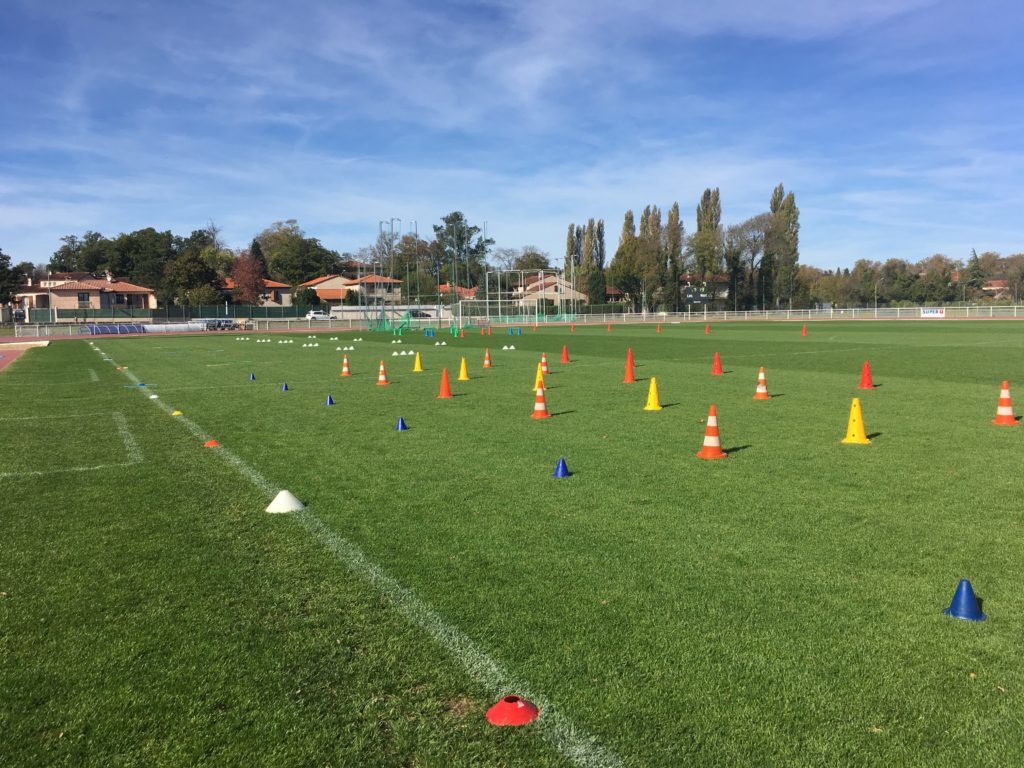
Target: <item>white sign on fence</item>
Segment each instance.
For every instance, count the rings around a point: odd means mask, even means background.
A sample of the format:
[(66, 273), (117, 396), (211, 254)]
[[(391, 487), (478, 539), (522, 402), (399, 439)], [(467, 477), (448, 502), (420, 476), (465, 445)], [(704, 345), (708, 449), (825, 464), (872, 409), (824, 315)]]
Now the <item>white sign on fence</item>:
[(945, 318), (945, 308), (927, 308), (923, 307), (919, 309), (921, 318)]

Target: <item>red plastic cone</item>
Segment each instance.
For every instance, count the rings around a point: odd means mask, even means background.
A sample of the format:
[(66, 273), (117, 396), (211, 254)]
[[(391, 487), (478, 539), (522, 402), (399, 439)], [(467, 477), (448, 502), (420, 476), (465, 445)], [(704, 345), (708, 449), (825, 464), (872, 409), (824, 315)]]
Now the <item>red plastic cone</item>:
[(341, 372), (339, 377), (350, 377), (351, 375), (347, 355), (343, 355), (343, 364)]
[(483, 365), (484, 370), (485, 369), (493, 368), (489, 349), (488, 347), (485, 351), (485, 355)]
[(634, 365), (635, 361), (632, 349), (631, 347), (627, 347), (627, 364)]
[(709, 324), (706, 324), (705, 327), (704, 331), (705, 335), (710, 335), (711, 331), (710, 330)]
[(807, 329), (807, 325), (803, 324), (801, 335), (804, 337), (808, 336)]
[(726, 453), (722, 451), (717, 419), (717, 411), (715, 405), (711, 405), (707, 419), (704, 442), (702, 449), (695, 455), (699, 458), (707, 460), (721, 459), (727, 457)]
[(661, 334), (661, 324), (658, 324), (657, 327), (657, 333)]
[(607, 326), (607, 332), (611, 332), (611, 323), (608, 323)]
[(720, 376), (724, 374), (719, 353), (716, 351), (714, 355), (712, 373), (713, 376)]
[(481, 325), (480, 334), (482, 336), (486, 335), (486, 329), (482, 326)]
[(764, 366), (759, 369), (756, 391), (752, 399), (759, 400), (769, 400), (770, 396), (767, 390)]
[(384, 386), (389, 384), (385, 368), (384, 361), (380, 360), (379, 373), (377, 384), (379, 386)]
[(1014, 416), (1010, 394), (1008, 380), (1002, 382), (997, 408), (996, 418), (991, 422), (996, 425), (1017, 426), (1019, 423)]
[(440, 388), (438, 399), (447, 399), (453, 397), (450, 385), (448, 369), (443, 367)]
[(536, 332), (537, 330), (537, 323), (534, 323), (533, 326), (533, 331)]
[(873, 389), (874, 387), (872, 380), (871, 369), (868, 361), (865, 361), (863, 365), (862, 370), (859, 388), (862, 389)]
[(534, 410), (530, 417), (533, 419), (546, 419), (551, 417), (547, 409), (546, 404), (545, 393), (543, 387), (538, 387), (536, 390), (536, 394)]
[(489, 723), (496, 726), (520, 726), (530, 723), (538, 717), (539, 711), (536, 705), (520, 697), (512, 695), (504, 697), (489, 709), (486, 714), (486, 718)]
[(464, 328), (460, 328), (459, 337), (461, 339), (465, 337), (465, 332)]
[(205, 441), (203, 447), (208, 448), (219, 447), (220, 443), (213, 439)]
[(493, 327), (489, 326), (487, 328), (487, 335), (490, 336), (492, 335), (492, 328)]
[(631, 359), (627, 359), (625, 367), (625, 375), (622, 383), (636, 383), (636, 381), (634, 370), (634, 364)]
[(563, 348), (561, 358), (561, 363), (566, 364), (570, 362), (569, 355), (567, 349), (567, 345), (563, 345)]
[(570, 332), (574, 332), (575, 327), (574, 324), (571, 324), (570, 328)]

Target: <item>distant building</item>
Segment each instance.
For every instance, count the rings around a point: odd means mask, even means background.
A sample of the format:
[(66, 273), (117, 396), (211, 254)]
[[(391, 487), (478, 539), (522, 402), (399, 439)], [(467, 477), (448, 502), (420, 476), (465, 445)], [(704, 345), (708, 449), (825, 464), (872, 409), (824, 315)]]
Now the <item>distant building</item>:
[(478, 291), (478, 287), (474, 287), (470, 288), (458, 286), (452, 286), (448, 283), (443, 283), (438, 286), (438, 294), (445, 295), (451, 294), (453, 290), (460, 300), (464, 300), (475, 299)]
[(51, 274), (45, 279), (35, 282), (31, 279), (15, 294), (15, 301), (23, 310), (34, 309), (94, 310), (107, 309), (117, 310), (140, 309), (155, 309), (157, 305), (156, 295), (152, 289), (130, 283), (122, 278), (112, 276), (109, 272), (102, 276), (84, 272), (60, 272)]
[[(276, 306), (283, 307), (292, 306), (292, 288), (287, 284), (264, 278), (262, 282), (264, 289), (261, 295), (263, 306)], [(231, 299), (236, 286), (234, 279), (229, 277), (224, 279), (224, 288), (223, 293)]]
[(380, 275), (368, 274), (355, 278), (351, 278), (340, 275), (329, 275), (317, 277), (303, 283), (298, 287), (313, 289), (321, 301), (329, 304), (343, 302), (351, 291), (362, 294), (362, 303), (371, 304), (400, 303), (402, 299), (401, 290), (402, 280)]
[(521, 307), (534, 309), (539, 303), (546, 302), (557, 306), (561, 303), (572, 302), (584, 304), (588, 301), (587, 295), (573, 288), (562, 274), (547, 274), (539, 275), (528, 275), (522, 284), (516, 287), (513, 292), (513, 299)]

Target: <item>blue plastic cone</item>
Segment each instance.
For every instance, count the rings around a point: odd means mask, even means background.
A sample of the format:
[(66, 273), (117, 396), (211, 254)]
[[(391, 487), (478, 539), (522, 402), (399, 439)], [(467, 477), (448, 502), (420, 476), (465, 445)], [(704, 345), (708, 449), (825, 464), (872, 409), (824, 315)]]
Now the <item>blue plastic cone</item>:
[(329, 406), (333, 406), (334, 402), (332, 396), (329, 394), (326, 400), (325, 405)]
[(288, 387), (287, 383), (283, 383), (281, 389), (282, 392), (284, 392), (288, 391)]
[(986, 615), (981, 610), (969, 579), (961, 579), (949, 607), (942, 611), (947, 615), (964, 620), (975, 621), (985, 621)]
[(250, 381), (255, 381), (255, 376), (253, 372), (251, 372), (249, 378)]
[(565, 478), (571, 476), (571, 474), (568, 469), (564, 458), (560, 458), (556, 467), (553, 477), (558, 478)]
[(402, 417), (399, 417), (396, 427), (396, 431), (404, 431), (408, 430), (408, 428)]

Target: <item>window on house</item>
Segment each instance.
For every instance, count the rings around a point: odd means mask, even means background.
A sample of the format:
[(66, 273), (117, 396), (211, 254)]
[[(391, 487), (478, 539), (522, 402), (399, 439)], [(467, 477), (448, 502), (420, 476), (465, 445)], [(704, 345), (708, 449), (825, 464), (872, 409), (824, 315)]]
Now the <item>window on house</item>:
[(78, 292), (78, 303), (89, 303), (89, 296), (88, 292)]

